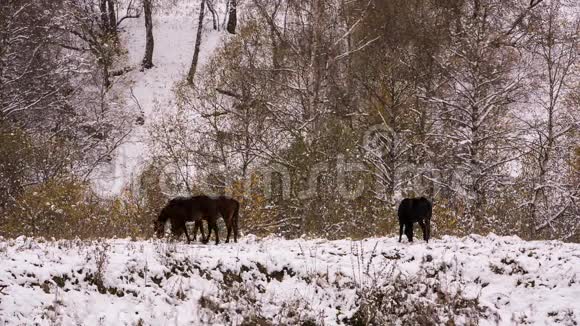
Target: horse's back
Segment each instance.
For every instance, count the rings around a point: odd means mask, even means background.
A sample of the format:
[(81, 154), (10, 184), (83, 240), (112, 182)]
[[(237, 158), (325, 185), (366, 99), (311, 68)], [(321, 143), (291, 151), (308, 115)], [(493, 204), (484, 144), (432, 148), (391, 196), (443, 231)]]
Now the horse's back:
[(407, 218), (405, 217), (408, 216), (410, 211), (412, 208), (412, 200), (409, 198), (404, 198), (399, 205), (398, 212), (398, 216), (400, 220), (403, 219), (403, 220)]
[(167, 207), (178, 207), (180, 208), (189, 206), (191, 204), (190, 201), (191, 201), (190, 197), (175, 197), (170, 200), (166, 206)]
[(425, 218), (430, 218), (432, 214), (432, 204), (428, 199), (424, 197), (418, 198), (406, 198), (402, 200), (399, 206), (398, 213), (399, 220), (410, 222), (416, 222)]
[(432, 214), (432, 205), (430, 201), (426, 198), (425, 197), (421, 197), (417, 199), (416, 200), (416, 205), (418, 214), (423, 218), (427, 217), (430, 218)]
[(214, 215), (218, 213), (223, 215), (228, 213), (234, 210), (239, 207), (239, 202), (231, 197), (221, 195), (219, 196), (214, 196), (200, 195), (191, 197), (191, 199), (194, 203), (194, 209), (201, 211), (205, 215)]
[(236, 200), (230, 197), (224, 196), (220, 196), (217, 200), (220, 212), (223, 215), (228, 215), (232, 214), (237, 210), (239, 209), (239, 202)]
[(168, 201), (168, 202), (162, 209), (158, 217), (157, 221), (163, 222), (170, 218), (173, 221), (177, 221), (180, 223), (186, 221), (188, 217), (190, 209), (190, 203), (188, 197), (176, 197)]
[(216, 213), (220, 213), (224, 210), (234, 210), (239, 208), (239, 202), (231, 197), (225, 196), (218, 196), (196, 195), (198, 196), (184, 197), (175, 197), (169, 201), (165, 208), (169, 210), (183, 210), (188, 212), (199, 213), (203, 215), (213, 215)]

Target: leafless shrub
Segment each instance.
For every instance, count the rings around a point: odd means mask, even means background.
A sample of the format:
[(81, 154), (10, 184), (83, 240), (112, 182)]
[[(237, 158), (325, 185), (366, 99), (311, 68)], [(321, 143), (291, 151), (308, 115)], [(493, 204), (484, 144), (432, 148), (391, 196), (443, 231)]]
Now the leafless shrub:
[(47, 320), (49, 325), (53, 326), (62, 325), (63, 321), (62, 315), (63, 303), (60, 298), (59, 289), (55, 285), (54, 297), (53, 302), (49, 305), (45, 307), (42, 314), (42, 318)]
[(105, 242), (99, 242), (95, 244), (94, 249), (87, 254), (86, 259), (87, 263), (93, 262), (95, 267), (93, 273), (87, 274), (86, 279), (89, 283), (95, 285), (100, 293), (106, 293), (107, 290), (104, 284), (104, 279), (106, 271), (109, 261), (109, 255), (110, 245)]
[[(478, 298), (466, 298), (461, 290), (466, 283), (459, 277), (453, 276), (451, 280), (444, 281), (439, 278), (437, 273), (427, 273), (422, 270), (419, 274), (412, 276), (406, 276), (396, 270), (394, 263), (390, 263), (380, 274), (368, 275), (368, 282), (358, 289), (357, 293), (358, 297), (357, 303), (358, 309), (353, 316), (345, 321), (348, 325), (380, 325), (391, 324), (395, 319), (403, 325), (454, 324), (477, 325), (480, 318), (498, 317), (490, 314), (485, 307), (480, 306)], [(457, 291), (448, 290), (450, 284), (456, 284)]]

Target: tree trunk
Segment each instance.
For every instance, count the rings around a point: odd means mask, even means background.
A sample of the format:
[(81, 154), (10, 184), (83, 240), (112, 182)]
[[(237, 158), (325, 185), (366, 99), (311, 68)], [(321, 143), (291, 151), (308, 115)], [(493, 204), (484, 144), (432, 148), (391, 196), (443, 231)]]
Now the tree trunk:
[(203, 25), (204, 14), (205, 8), (205, 4), (206, 0), (202, 0), (200, 9), (198, 27), (197, 31), (195, 47), (191, 65), (190, 69), (188, 73), (187, 80), (188, 84), (193, 84), (193, 79), (196, 71), (201, 42)]
[(207, 2), (208, 10), (210, 11), (212, 15), (213, 25), (213, 29), (215, 30), (219, 30), (219, 18), (213, 4), (213, 1), (209, 1)]
[(107, 64), (103, 62), (102, 66), (103, 80), (103, 84), (106, 90), (107, 89), (111, 86), (111, 85), (109, 77), (109, 68)]
[(107, 0), (108, 13), (109, 19), (109, 31), (115, 38), (117, 34), (117, 20), (114, 5), (114, 1), (112, 0)]
[(229, 13), (227, 26), (226, 28), (229, 33), (234, 34), (236, 29), (237, 23), (237, 5), (236, 0), (230, 0), (229, 9)]
[(142, 69), (150, 69), (153, 65), (152, 59), (154, 47), (154, 42), (152, 20), (152, 15), (151, 0), (143, 0), (143, 6), (145, 17), (146, 40), (145, 53), (142, 63)]
[(99, 4), (101, 20), (102, 28), (104, 31), (108, 31), (109, 29), (109, 20), (107, 12), (107, 0), (100, 0)]
[(482, 222), (482, 218), (480, 188), (479, 182), (480, 182), (481, 173), (480, 144), (478, 140), (479, 138), (479, 129), (477, 125), (480, 115), (479, 107), (473, 106), (471, 109), (471, 136), (469, 150), (469, 179), (470, 177), (468, 200), (470, 207), (470, 217), (472, 220), (471, 233), (477, 232), (481, 226)]

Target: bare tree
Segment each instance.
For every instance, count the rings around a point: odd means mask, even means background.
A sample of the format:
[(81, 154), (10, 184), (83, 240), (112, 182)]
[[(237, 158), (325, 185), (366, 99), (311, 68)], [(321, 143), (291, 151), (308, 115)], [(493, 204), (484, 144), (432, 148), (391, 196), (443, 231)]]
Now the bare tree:
[[(577, 59), (569, 59), (572, 66), (541, 70), (543, 74), (527, 80), (545, 58), (540, 31), (550, 27), (544, 16), (534, 23), (535, 15), (547, 2), (536, 0), (516, 3), (491, 0), (444, 1), (398, 0), (389, 1), (367, 0), (344, 1), (252, 0), (243, 7), (252, 18), (236, 26), (238, 36), (227, 39), (201, 69), (197, 63), (203, 30), (204, 3), (211, 12), (210, 2), (201, 2), (194, 59), (185, 84), (177, 90), (181, 121), (172, 120), (165, 124), (159, 155), (182, 173), (184, 181), (192, 189), (191, 178), (223, 190), (229, 180), (252, 177), (253, 170), (275, 166), (288, 173), (290, 188), (280, 201), (261, 201), (257, 208), (276, 207), (277, 223), (257, 223), (292, 236), (310, 232), (329, 237), (353, 234), (352, 216), (356, 214), (375, 230), (387, 233), (398, 195), (432, 195), (442, 216), (438, 228), (449, 224), (450, 232), (500, 232), (508, 221), (525, 225), (527, 210), (518, 209), (519, 205), (535, 205), (536, 222), (530, 231), (550, 229), (558, 221), (571, 221), (577, 199), (578, 177), (566, 162), (571, 148), (575, 148), (577, 118), (572, 118), (574, 107), (571, 93), (576, 81), (557, 77), (566, 70), (573, 71)], [(348, 160), (366, 163), (362, 177), (373, 189), (356, 200), (346, 200), (336, 194), (338, 165)], [(545, 100), (542, 118), (538, 122), (520, 113), (531, 97)], [(380, 149), (361, 148), (361, 139), (375, 128)], [(553, 45), (573, 47), (577, 40), (571, 37)], [(536, 188), (541, 170), (545, 170), (543, 187)], [(518, 117), (528, 124), (524, 128), (515, 128)], [(553, 222), (545, 225), (544, 212), (550, 212)], [(560, 99), (550, 100), (550, 84), (553, 79), (553, 96)], [(549, 106), (554, 108), (553, 124), (549, 118)], [(559, 81), (566, 91), (556, 95)], [(191, 174), (190, 163), (201, 175)], [(218, 172), (209, 171), (219, 165)], [(240, 2), (228, 2), (235, 7)], [(367, 235), (373, 231), (359, 231)]]
[(140, 17), (140, 11), (133, 7), (133, 0), (129, 1), (125, 16), (117, 20), (116, 15), (113, 8), (115, 3), (111, 0), (93, 0), (64, 0), (61, 12), (64, 24), (55, 28), (67, 34), (68, 40), (59, 44), (64, 48), (82, 53), (87, 53), (91, 54), (101, 68), (102, 81), (105, 88), (109, 88), (111, 84), (111, 76), (119, 75), (124, 73), (127, 69), (122, 69), (115, 72), (111, 71), (112, 66), (120, 50), (118, 42), (117, 27), (126, 19), (136, 18)]
[[(400, 190), (403, 183), (403, 171), (410, 166), (406, 158), (411, 150), (411, 144), (407, 140), (410, 134), (409, 119), (412, 112), (409, 108), (413, 99), (414, 85), (404, 78), (411, 74), (404, 63), (394, 63), (386, 62), (373, 68), (381, 72), (375, 76), (371, 75), (360, 76), (360, 82), (367, 90), (369, 104), (376, 109), (379, 123), (370, 138), (368, 144), (362, 144), (370, 147), (363, 148), (366, 161), (376, 173), (377, 182), (380, 186), (376, 187), (377, 197), (391, 205), (395, 205), (395, 191)], [(386, 58), (394, 53), (384, 53)]]
[[(551, 1), (546, 11), (533, 16), (533, 39), (530, 45), (533, 59), (537, 66), (538, 73), (534, 77), (537, 88), (533, 91), (533, 102), (537, 108), (535, 112), (531, 112), (525, 122), (532, 133), (524, 140), (532, 158), (534, 172), (531, 187), (531, 198), (529, 202), (530, 225), (530, 235), (540, 231), (549, 226), (553, 229), (556, 220), (564, 218), (574, 204), (578, 191), (567, 177), (565, 163), (568, 150), (567, 138), (577, 132), (578, 124), (574, 117), (574, 110), (565, 106), (562, 100), (572, 91), (571, 80), (579, 77), (578, 70), (580, 23), (580, 18), (570, 20), (563, 11), (561, 1)], [(573, 234), (575, 225), (570, 223), (573, 227), (566, 228), (566, 234)]]
[[(69, 4), (53, 1), (11, 1), (0, 3), (0, 132), (4, 159), (0, 163), (0, 175), (11, 178), (1, 188), (0, 201), (11, 200), (16, 202), (20, 190), (39, 185), (60, 178), (81, 178), (88, 175), (97, 166), (103, 164), (126, 135), (122, 115), (111, 114), (115, 105), (107, 101), (100, 79), (96, 88), (91, 82), (97, 67), (93, 66), (95, 62), (87, 59), (93, 53), (80, 48), (87, 44), (72, 43), (70, 31), (79, 31), (83, 26), (72, 27), (73, 21), (69, 20), (72, 10), (62, 10)], [(96, 16), (92, 18), (98, 23), (100, 18)]]
[(459, 22), (461, 32), (457, 33), (449, 51), (438, 59), (443, 76), (447, 78), (448, 88), (444, 96), (428, 96), (424, 99), (440, 108), (437, 117), (442, 142), (451, 142), (454, 149), (450, 173), (454, 173), (454, 182), (449, 187), (462, 194), (468, 208), (467, 228), (473, 231), (483, 226), (487, 202), (489, 193), (501, 185), (503, 179), (507, 177), (506, 172), (501, 170), (505, 164), (518, 158), (513, 151), (513, 136), (509, 127), (511, 105), (517, 100), (520, 93), (522, 74), (517, 70), (518, 52), (506, 47), (498, 47), (492, 42), (494, 35), (493, 31), (502, 28), (492, 17), (501, 17), (500, 8), (487, 1), (475, 1), (464, 6), (464, 13)]
[[(57, 110), (62, 110), (62, 115), (66, 115), (66, 100), (65, 95), (70, 89), (66, 76), (55, 69), (62, 49), (53, 45), (64, 38), (60, 35), (49, 31), (55, 27), (51, 17), (57, 9), (59, 5), (46, 2), (21, 1), (23, 2), (1, 2), (0, 7), (0, 120), (10, 119), (26, 126), (34, 127), (43, 125), (40, 112), (46, 117), (56, 114)], [(44, 5), (47, 11), (41, 10)]]

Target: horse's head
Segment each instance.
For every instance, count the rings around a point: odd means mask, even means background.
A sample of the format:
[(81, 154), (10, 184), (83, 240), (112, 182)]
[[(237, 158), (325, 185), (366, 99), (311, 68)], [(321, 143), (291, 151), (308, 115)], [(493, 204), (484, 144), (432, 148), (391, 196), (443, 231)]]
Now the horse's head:
[(162, 222), (158, 220), (157, 220), (155, 221), (154, 222), (154, 232), (157, 237), (157, 238), (161, 238), (164, 236), (165, 230), (165, 222)]

